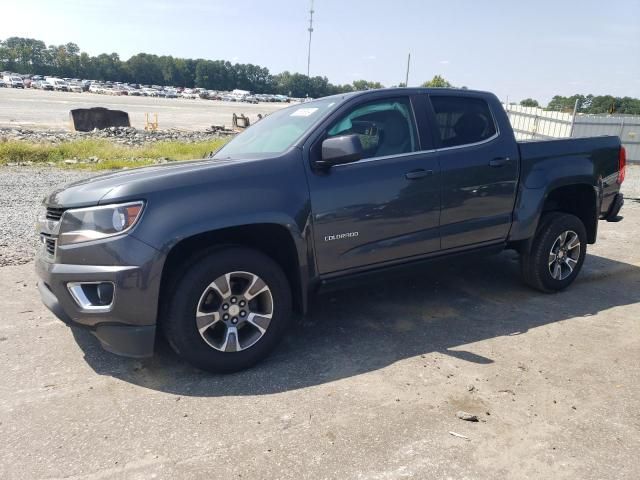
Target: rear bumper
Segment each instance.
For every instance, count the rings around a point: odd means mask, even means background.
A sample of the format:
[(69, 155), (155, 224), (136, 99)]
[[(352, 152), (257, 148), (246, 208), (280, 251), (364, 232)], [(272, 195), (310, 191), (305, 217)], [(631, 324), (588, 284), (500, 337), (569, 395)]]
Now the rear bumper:
[(624, 197), (622, 193), (615, 194), (615, 196), (607, 212), (603, 218), (609, 222), (618, 222), (623, 218), (618, 215), (621, 209), (624, 204)]

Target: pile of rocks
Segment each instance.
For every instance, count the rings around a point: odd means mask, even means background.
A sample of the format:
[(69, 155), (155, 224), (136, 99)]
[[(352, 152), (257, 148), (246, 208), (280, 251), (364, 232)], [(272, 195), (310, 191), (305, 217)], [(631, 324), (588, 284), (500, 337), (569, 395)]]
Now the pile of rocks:
[(233, 135), (237, 133), (220, 126), (214, 126), (204, 131), (157, 130), (151, 131), (139, 130), (133, 127), (112, 127), (101, 130), (95, 129), (90, 132), (75, 132), (48, 130), (39, 131), (22, 128), (0, 128), (0, 141), (7, 140), (22, 140), (46, 143), (58, 143), (87, 138), (107, 138), (115, 143), (134, 146), (143, 145), (160, 141), (179, 141), (191, 143), (210, 140), (222, 136)]

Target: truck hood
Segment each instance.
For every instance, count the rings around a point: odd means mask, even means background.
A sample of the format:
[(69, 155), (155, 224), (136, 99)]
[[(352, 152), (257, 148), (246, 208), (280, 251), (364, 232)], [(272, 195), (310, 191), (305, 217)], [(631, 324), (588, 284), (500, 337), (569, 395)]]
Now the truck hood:
[(49, 206), (56, 207), (72, 208), (96, 205), (107, 196), (110, 201), (116, 201), (118, 197), (129, 197), (133, 195), (139, 195), (143, 196), (149, 191), (158, 192), (164, 189), (183, 187), (211, 181), (220, 169), (236, 164), (250, 162), (251, 160), (206, 159), (208, 160), (181, 161), (161, 165), (136, 168), (104, 174), (74, 182), (52, 192), (44, 198), (43, 203)]

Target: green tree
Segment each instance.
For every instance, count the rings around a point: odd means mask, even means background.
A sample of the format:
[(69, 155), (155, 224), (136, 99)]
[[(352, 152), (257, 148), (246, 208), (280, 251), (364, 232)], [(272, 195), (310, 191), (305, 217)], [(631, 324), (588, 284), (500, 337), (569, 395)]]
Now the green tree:
[(620, 99), (620, 103), (618, 113), (621, 113), (635, 115), (640, 115), (640, 99), (637, 99), (629, 97), (624, 97)]
[(384, 86), (379, 82), (372, 82), (364, 80), (357, 80), (353, 82), (353, 90), (356, 91), (362, 91), (367, 90), (384, 88)]
[(537, 100), (531, 98), (527, 98), (520, 101), (520, 105), (526, 107), (539, 107), (539, 104)]
[(148, 84), (159, 84), (164, 83), (164, 78), (162, 70), (162, 65), (157, 56), (143, 53), (140, 53), (133, 56), (126, 61), (123, 66), (124, 70), (126, 70), (128, 78), (135, 79), (135, 83)]
[(588, 99), (583, 95), (576, 94), (570, 97), (565, 97), (557, 95), (553, 97), (547, 106), (547, 110), (561, 111), (568, 112), (572, 112), (576, 105), (577, 100), (577, 112), (583, 112), (584, 110), (583, 106)]
[(451, 88), (454, 86), (440, 75), (436, 75), (430, 80), (425, 82), (420, 86), (431, 88)]
[(123, 81), (126, 77), (123, 73), (123, 65), (117, 53), (107, 54), (103, 53), (94, 58), (93, 62), (94, 64), (96, 79), (101, 80)]

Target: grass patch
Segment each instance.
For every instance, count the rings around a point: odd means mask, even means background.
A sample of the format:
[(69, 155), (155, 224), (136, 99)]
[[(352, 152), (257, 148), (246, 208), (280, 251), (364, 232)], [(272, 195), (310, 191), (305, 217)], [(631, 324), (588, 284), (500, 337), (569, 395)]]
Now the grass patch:
[[(65, 167), (97, 170), (141, 166), (151, 164), (159, 158), (165, 158), (170, 161), (197, 159), (203, 158), (212, 151), (217, 150), (226, 143), (229, 139), (218, 138), (201, 142), (163, 141), (137, 146), (131, 146), (114, 143), (105, 139), (88, 139), (74, 140), (57, 144), (31, 142), (20, 140), (10, 140), (0, 143), (0, 164), (31, 162), (35, 164), (39, 164), (52, 162)], [(96, 157), (100, 158), (100, 163), (80, 163), (91, 157)], [(79, 163), (70, 165), (63, 163), (65, 159), (77, 159)]]

